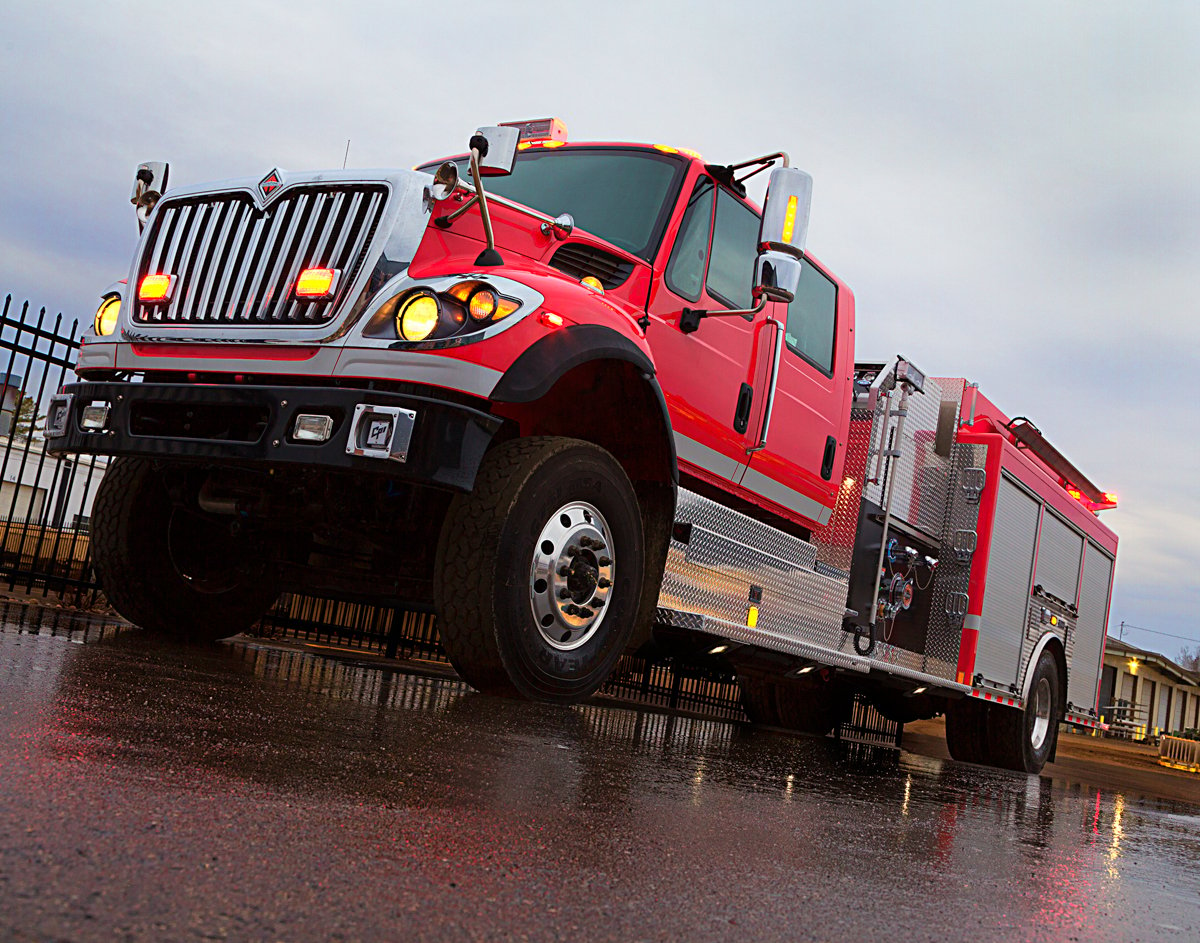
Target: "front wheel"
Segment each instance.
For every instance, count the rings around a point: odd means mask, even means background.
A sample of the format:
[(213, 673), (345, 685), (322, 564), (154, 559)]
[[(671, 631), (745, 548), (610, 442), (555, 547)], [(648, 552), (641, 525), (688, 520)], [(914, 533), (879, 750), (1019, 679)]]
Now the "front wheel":
[(624, 470), (608, 452), (587, 442), (558, 437), (531, 437), (500, 444), (484, 458), (472, 492), (454, 498), (444, 523), (435, 564), (434, 592), (442, 643), (453, 666), (468, 683), (485, 693), (565, 703), (578, 702), (595, 692), (608, 676), (632, 634), (637, 615), (644, 569), (643, 534), (637, 499)]
[(171, 483), (186, 491), (186, 470), (161, 467), (146, 459), (126, 457), (113, 459), (98, 487), (91, 523), (92, 562), (108, 601), (121, 616), (150, 631), (193, 642), (206, 642), (235, 635), (251, 627), (270, 607), (278, 594), (272, 548), (236, 528), (237, 522), (211, 517), (171, 496)]

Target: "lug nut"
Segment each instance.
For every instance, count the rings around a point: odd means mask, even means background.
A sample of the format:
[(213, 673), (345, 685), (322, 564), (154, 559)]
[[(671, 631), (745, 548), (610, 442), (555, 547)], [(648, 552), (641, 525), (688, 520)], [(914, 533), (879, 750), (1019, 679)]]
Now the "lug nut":
[(575, 614), (583, 618), (590, 618), (594, 616), (594, 614), (590, 609), (579, 607)]
[(589, 605), (595, 608), (599, 608), (603, 607), (605, 601), (603, 599), (595, 598), (590, 601)]
[(588, 535), (584, 535), (579, 538), (579, 542), (580, 546), (584, 548), (588, 548), (592, 547), (592, 540)]
[(602, 551), (607, 548), (602, 540), (594, 540), (592, 543), (592, 549), (598, 551)]
[(611, 558), (607, 556), (601, 556), (597, 561), (599, 566), (603, 567), (610, 566), (613, 562)]
[(569, 590), (565, 587), (558, 590), (557, 595), (559, 599), (568, 599), (571, 595)]
[(572, 544), (567, 547), (566, 554), (571, 557), (577, 556), (580, 550), (579, 546)]
[(560, 565), (556, 571), (557, 575), (564, 578), (569, 576), (570, 572), (570, 568), (564, 564)]
[(601, 577), (597, 582), (597, 587), (603, 589), (607, 589), (612, 585), (610, 580), (605, 577)]

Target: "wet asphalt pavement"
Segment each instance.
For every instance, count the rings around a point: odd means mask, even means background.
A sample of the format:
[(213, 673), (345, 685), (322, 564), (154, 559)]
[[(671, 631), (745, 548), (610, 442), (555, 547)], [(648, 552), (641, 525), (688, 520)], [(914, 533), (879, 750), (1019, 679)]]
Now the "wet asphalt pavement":
[(246, 642), (193, 651), (158, 643), (140, 631), (85, 623), (43, 610), (7, 607), (0, 618), (0, 939), (25, 940), (863, 940), (1200, 940), (1200, 807), (1137, 800), (1108, 791), (901, 754), (862, 756), (824, 741), (754, 731), (744, 726), (606, 707), (558, 708), (483, 698), (463, 686)]

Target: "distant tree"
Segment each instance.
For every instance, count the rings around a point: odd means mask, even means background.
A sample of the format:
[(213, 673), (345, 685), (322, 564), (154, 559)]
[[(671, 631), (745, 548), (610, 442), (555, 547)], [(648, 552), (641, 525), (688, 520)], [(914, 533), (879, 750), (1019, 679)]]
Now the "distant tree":
[(1200, 671), (1200, 645), (1190, 648), (1186, 646), (1182, 647), (1177, 657), (1178, 663), (1183, 667), (1191, 671)]
[(13, 427), (13, 435), (27, 437), (42, 431), (45, 414), (38, 415), (38, 403), (34, 397), (18, 394), (17, 407)]

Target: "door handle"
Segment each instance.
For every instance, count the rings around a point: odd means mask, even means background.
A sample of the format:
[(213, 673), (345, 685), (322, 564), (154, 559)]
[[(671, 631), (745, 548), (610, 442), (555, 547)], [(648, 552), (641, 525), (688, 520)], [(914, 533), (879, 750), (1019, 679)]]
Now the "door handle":
[(735, 431), (742, 435), (747, 430), (753, 396), (753, 388), (748, 384), (743, 382), (739, 392), (733, 424)]
[(827, 437), (825, 446), (821, 471), (821, 477), (825, 480), (830, 480), (832, 476), (832, 472), (837, 448), (837, 438), (831, 435)]

